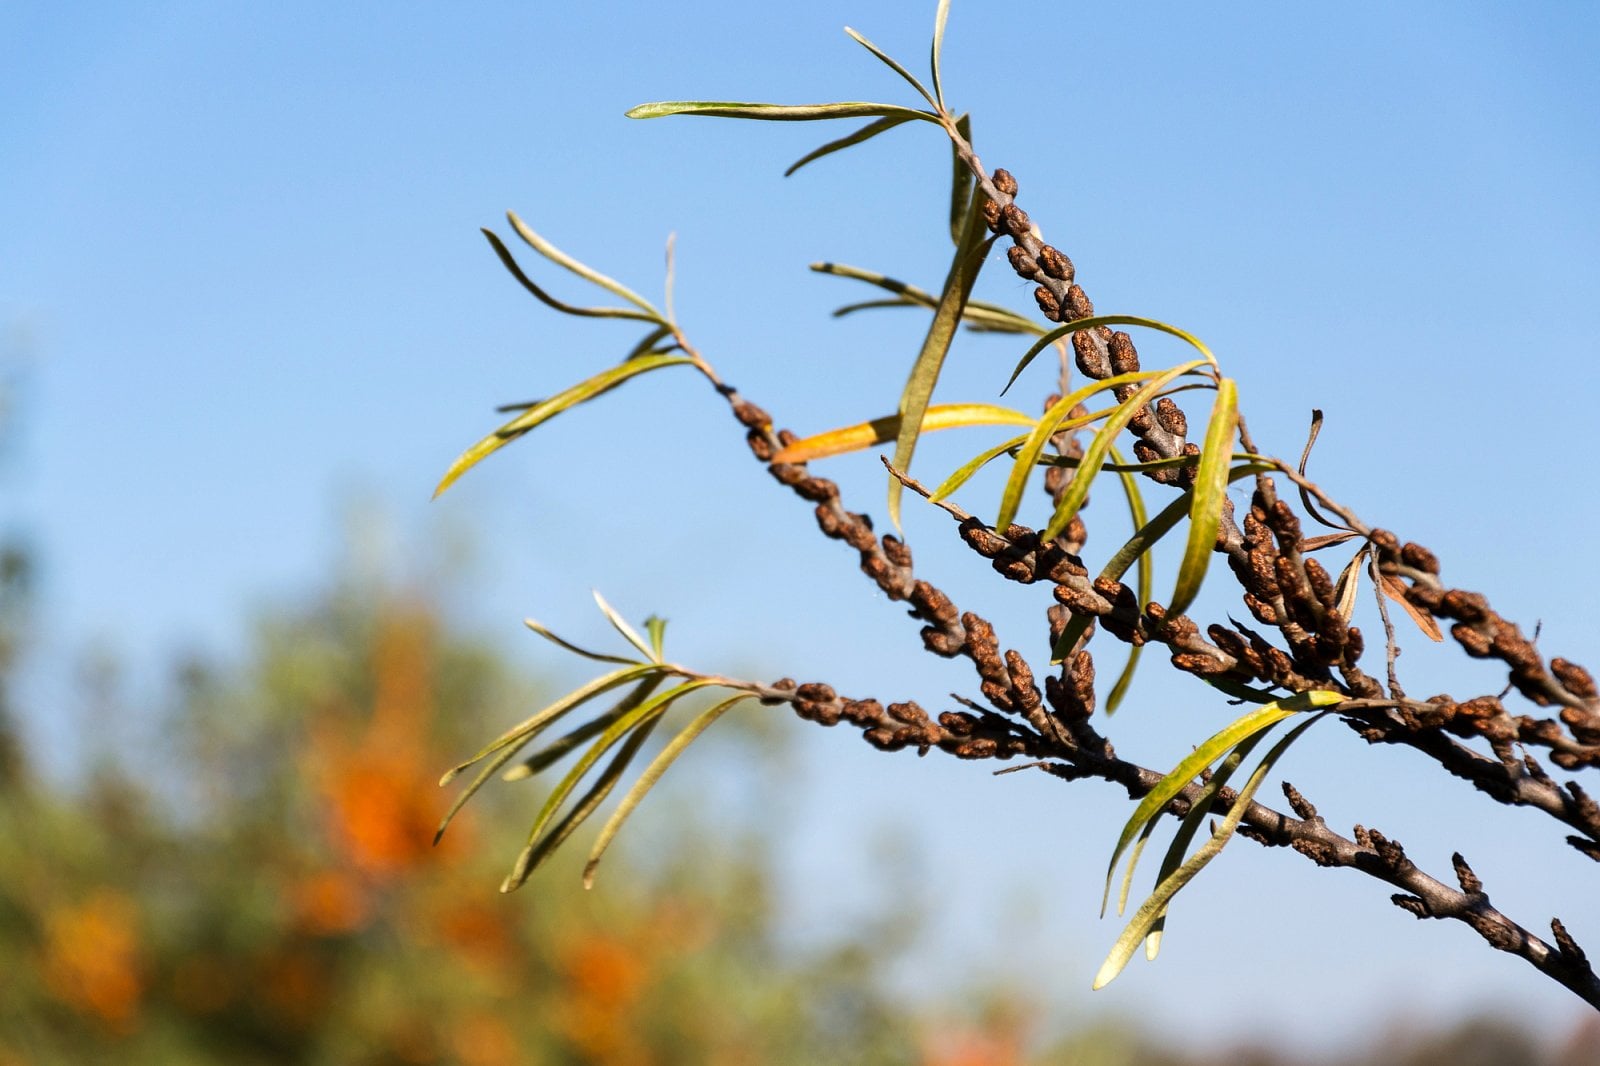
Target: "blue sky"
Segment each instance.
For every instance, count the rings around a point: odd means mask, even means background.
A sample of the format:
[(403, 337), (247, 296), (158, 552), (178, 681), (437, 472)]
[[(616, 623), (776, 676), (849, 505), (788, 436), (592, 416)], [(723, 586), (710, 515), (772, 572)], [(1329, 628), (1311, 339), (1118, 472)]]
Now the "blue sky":
[[(98, 642), (150, 676), (179, 648), (239, 649), (250, 611), (312, 589), (348, 548), (350, 527), (389, 529), (388, 565), (448, 587), (457, 615), (560, 678), (567, 669), (518, 635), (524, 614), (598, 639), (587, 590), (599, 586), (627, 613), (670, 615), (679, 659), (935, 705), (973, 680), (920, 654), (910, 627), (747, 457), (719, 401), (688, 375), (646, 378), (493, 458), (435, 504), (427, 496), (451, 457), (494, 425), (493, 404), (546, 394), (615, 361), (635, 337), (629, 328), (559, 319), (514, 287), (477, 233), (511, 207), (562, 247), (654, 296), (666, 237), (678, 233), (678, 314), (709, 359), (782, 422), (805, 433), (888, 411), (926, 323), (911, 314), (828, 318), (863, 291), (804, 269), (827, 258), (938, 286), (947, 157), (932, 128), (904, 129), (784, 180), (781, 171), (834, 127), (622, 119), (628, 106), (656, 98), (909, 101), (897, 80), (839, 32), (848, 23), (921, 70), (933, 5), (827, 1), (803, 5), (255, 5), (7, 6), (0, 24), (0, 339), (25, 368), (21, 435), (5, 459), (1, 518), (40, 546), (44, 596), (33, 690), (45, 706), (68, 689), (75, 649)], [(1073, 257), (1098, 309), (1161, 317), (1203, 336), (1241, 383), (1243, 408), (1263, 448), (1297, 454), (1313, 405), (1329, 416), (1312, 472), (1367, 519), (1436, 548), (1451, 582), (1489, 592), (1508, 616), (1544, 625), (1543, 647), (1594, 664), (1592, 492), (1581, 476), (1599, 385), (1591, 320), (1600, 244), (1600, 12), (1587, 4), (1119, 5), (984, 5), (956, 4), (947, 41), (946, 93), (974, 115), (980, 155), (1015, 172), (1032, 218)], [(815, 891), (864, 910), (884, 883), (882, 840), (912, 830), (937, 916), (918, 972), (1017, 971), (1057, 1017), (1158, 1006), (1167, 1031), (1286, 1032), (1310, 1042), (1350, 1035), (1340, 1018), (1495, 1002), (1543, 1019), (1572, 1017), (1566, 994), (1458, 929), (1412, 922), (1362, 880), (1239, 846), (1188, 893), (1163, 957), (1090, 998), (1086, 983), (1116, 927), (1092, 921), (1102, 865), (1126, 806), (1110, 789), (987, 776), (975, 767), (879, 756), (841, 734), (807, 734), (787, 833), (795, 930), (836, 920)], [(1592, 867), (1517, 812), (1489, 811), (1459, 784), (1320, 726), (1285, 769), (1338, 824), (1378, 824), (1434, 869), (1463, 849), (1504, 908), (1537, 927), (1553, 912), (1597, 944)], [(1040, 652), (1038, 604), (1025, 589), (994, 588), (937, 514), (911, 509), (906, 526), (921, 565), (1026, 652)], [(1112, 732), (1122, 751), (1161, 765), (1223, 720), (1228, 708), (1149, 669)], [(1019, 351), (1014, 340), (967, 338), (955, 349), (940, 398), (991, 399)], [(1493, 691), (1493, 672), (1418, 650), (1403, 661), (1413, 691)], [(828, 464), (857, 507), (882, 508), (877, 460), (859, 455)], [(917, 470), (931, 476), (986, 444), (976, 437), (928, 443)], [(1027, 310), (1028, 292), (999, 264), (980, 281), (980, 294)], [(1250, 1012), (1189, 991), (1209, 972), (1225, 972)], [(996, 488), (979, 482), (967, 505), (988, 512)], [(1147, 365), (1179, 353), (1149, 340)]]

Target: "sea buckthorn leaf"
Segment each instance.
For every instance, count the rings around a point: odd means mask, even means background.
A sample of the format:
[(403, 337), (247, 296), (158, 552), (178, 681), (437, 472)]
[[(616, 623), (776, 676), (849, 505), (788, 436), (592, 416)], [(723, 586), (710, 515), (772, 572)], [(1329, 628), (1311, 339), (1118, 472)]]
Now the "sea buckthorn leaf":
[[(1002, 494), (1000, 511), (993, 528), (1002, 531), (1015, 519), (1028, 480), (1051, 438), (1068, 426), (1072, 411), (1081, 403), (1101, 392), (1126, 384), (1150, 380), (1169, 374), (1174, 377), (1195, 364), (1171, 371), (1140, 371), (1091, 382), (1060, 399), (1048, 409), (1018, 451), (1015, 463)], [(1092, 462), (1086, 456), (1080, 462), (1080, 474), (1074, 481), (1092, 479), (1092, 471), (1082, 471), (1082, 467), (1098, 465), (1109, 448), (1109, 442)], [(1096, 413), (1095, 418), (1114, 416), (1120, 406)]]
[(634, 376), (670, 366), (692, 364), (689, 357), (658, 354), (640, 356), (608, 369), (537, 404), (464, 452), (453, 462), (434, 492), (435, 499), (468, 470), (486, 457), (554, 416), (616, 387)]
[(664, 660), (664, 636), (667, 620), (651, 614), (645, 620), (645, 627), (654, 653), (653, 658), (659, 663)]
[(935, 113), (894, 105), (866, 102), (842, 102), (798, 105), (721, 101), (659, 101), (638, 105), (625, 113), (627, 118), (646, 119), (678, 115), (691, 115), (771, 121), (812, 121), (862, 117), (881, 117), (902, 116), (908, 120), (919, 119), (937, 124), (939, 120)]
[(1110, 861), (1102, 904), (1102, 915), (1109, 900), (1110, 889), (1118, 863), (1128, 846), (1150, 821), (1159, 817), (1162, 809), (1205, 769), (1242, 741), (1297, 713), (1341, 702), (1343, 698), (1339, 693), (1326, 690), (1315, 690), (1272, 702), (1249, 711), (1210, 737), (1185, 758), (1142, 798), (1124, 827)]
[(1012, 438), (982, 452), (961, 466), (936, 488), (929, 498), (930, 502), (936, 503), (949, 497), (975, 475), (981, 468), (1000, 456), (1015, 449), (1028, 439), (1028, 435), (1024, 434)]
[(1042, 334), (1019, 361), (1001, 393), (1003, 395), (1038, 354), (1051, 344), (1075, 332), (1113, 325), (1133, 325), (1149, 328), (1175, 336), (1187, 342), (1205, 357), (1205, 361), (1215, 367), (1216, 361), (1209, 348), (1195, 336), (1180, 328), (1160, 321), (1140, 316), (1126, 315), (1100, 315), (1074, 321)]
[(1238, 426), (1237, 388), (1233, 378), (1223, 377), (1217, 381), (1217, 394), (1202, 447), (1194, 484), (1191, 494), (1189, 532), (1172, 597), (1167, 609), (1170, 616), (1181, 614), (1191, 605), (1203, 582), (1221, 525), (1229, 478), (1233, 442)]
[(524, 288), (546, 305), (562, 313), (583, 317), (626, 319), (650, 322), (659, 325), (665, 324), (659, 314), (649, 311), (602, 307), (583, 307), (569, 304), (552, 296), (528, 277), (509, 250), (497, 235), (488, 229), (481, 229), (484, 235), (505, 267)]
[(580, 744), (598, 735), (629, 710), (629, 704), (624, 701), (603, 714), (581, 724), (501, 774), (501, 781), (513, 782), (530, 778), (542, 772), (572, 752)]
[[(898, 412), (901, 419), (892, 464), (895, 470), (908, 473), (927, 407), (975, 280), (984, 260), (984, 252), (991, 242), (980, 208), (981, 195), (975, 191), (968, 209), (967, 219), (929, 329), (901, 395)], [(889, 479), (888, 508), (891, 521), (898, 529), (903, 484), (892, 475)]]
[[(1267, 734), (1263, 731), (1245, 739), (1233, 748), (1216, 768), (1180, 825), (1164, 856), (1156, 878), (1156, 885), (1163, 883), (1181, 866), (1198, 831), (1210, 817), (1216, 797), (1248, 755)], [(1164, 912), (1152, 926), (1145, 940), (1147, 960), (1154, 961), (1158, 954), (1166, 920)], [(1132, 875), (1131, 864), (1123, 886), (1123, 900), (1119, 903), (1118, 914), (1123, 912)]]
[[(971, 198), (975, 180), (962, 158), (956, 142), (953, 138), (950, 143), (952, 162), (951, 192), (948, 223), (952, 242), (959, 243), (965, 209)], [(963, 114), (956, 122), (957, 133), (969, 144), (971, 143), (971, 124), (970, 115)]]
[(542, 838), (525, 846), (515, 862), (512, 870), (500, 887), (502, 894), (513, 891), (526, 881), (605, 800), (659, 723), (660, 717), (645, 722), (629, 734), (617, 753), (587, 791), (559, 822)]
[(845, 33), (865, 48), (904, 79), (909, 84), (936, 110), (939, 106), (935, 99), (916, 77), (899, 63), (854, 29), (846, 26)]
[(1070, 481), (1057, 504), (1051, 519), (1040, 532), (1041, 540), (1046, 542), (1059, 536), (1086, 501), (1089, 491), (1102, 463), (1117, 437), (1138, 411), (1151, 402), (1176, 378), (1201, 366), (1201, 361), (1193, 361), (1165, 370), (1146, 381), (1108, 416), (1085, 448), (1082, 464), (1076, 476)]
[(592, 590), (592, 594), (600, 610), (616, 630), (648, 659), (660, 663), (660, 654), (611, 607), (598, 590)]
[(550, 242), (526, 225), (515, 212), (507, 211), (507, 219), (520, 237), (542, 255), (575, 274), (628, 301), (658, 320), (662, 318), (660, 312), (649, 302), (619, 282), (597, 271), (558, 249)]
[[(1189, 513), (1191, 506), (1191, 493), (1187, 489), (1184, 494), (1174, 499), (1122, 546), (1103, 567), (1099, 576), (1109, 580), (1119, 580), (1128, 568), (1150, 551), (1158, 541)], [(1052, 664), (1059, 664), (1082, 636), (1091, 620), (1086, 616), (1075, 614), (1052, 650)], [(1276, 468), (1256, 457), (1247, 455), (1234, 457), (1247, 460), (1229, 471), (1229, 483)]]
[(599, 864), (605, 852), (627, 818), (675, 761), (697, 738), (719, 718), (740, 703), (757, 697), (747, 693), (741, 693), (714, 705), (700, 714), (675, 736), (640, 775), (601, 830), (586, 864), (583, 877), (586, 889), (592, 887)]
[[(942, 47), (951, 0), (939, 0), (936, 11), (935, 28), (931, 46), (930, 66), (936, 106), (943, 109), (944, 103), (941, 80), (941, 59)], [(970, 134), (966, 137), (970, 142)]]
[(579, 688), (503, 734), (470, 759), (449, 770), (440, 781), (441, 787), (446, 785), (464, 770), (493, 755), (489, 762), (457, 796), (441, 820), (433, 839), (436, 844), (454, 817), (471, 797), (503, 766), (537, 735), (574, 708), (607, 691), (632, 681), (641, 681), (633, 693), (623, 701), (642, 698), (661, 682), (660, 668), (654, 664), (640, 664), (598, 678)]
[(523, 745), (567, 713), (591, 699), (621, 685), (660, 673), (661, 668), (655, 663), (642, 663), (628, 666), (592, 680), (502, 733), (473, 756), (445, 773), (439, 782), (441, 787), (447, 785), (464, 770), (484, 759), (508, 747)]
[(785, 177), (790, 176), (803, 167), (816, 160), (853, 146), (860, 144), (886, 131), (897, 127), (911, 120), (911, 116), (903, 115), (892, 115), (876, 119), (854, 132), (841, 138), (828, 142), (799, 159), (784, 172)]
[(1301, 724), (1279, 741), (1252, 773), (1220, 826), (1210, 839), (1164, 881), (1138, 909), (1118, 939), (1094, 980), (1092, 989), (1102, 988), (1122, 972), (1138, 946), (1164, 915), (1172, 898), (1220, 852), (1232, 836), (1259, 787), (1281, 754), (1322, 716), (1318, 715)]
[[(804, 438), (784, 447), (773, 456), (772, 462), (797, 463), (865, 449), (898, 438), (902, 416), (894, 414)], [(1022, 412), (992, 404), (948, 404), (927, 407), (920, 430), (924, 433), (959, 427), (997, 425), (1033, 425), (1035, 420)]]
[(532, 631), (568, 651), (592, 660), (629, 664), (634, 664), (638, 661), (623, 657), (590, 651), (574, 644), (559, 636), (532, 618), (525, 618), (524, 625)]
[[(534, 865), (531, 859), (539, 853), (539, 838), (558, 810), (597, 761), (623, 738), (647, 726), (653, 729), (653, 723), (663, 715), (675, 701), (699, 689), (717, 684), (709, 679), (693, 679), (643, 701), (615, 720), (578, 760), (548, 796), (529, 833), (528, 844), (507, 882), (512, 889), (524, 881)], [(579, 807), (593, 809), (586, 799)], [(562, 833), (563, 838), (575, 826), (575, 822)], [(612, 766), (619, 775), (622, 768), (614, 762)]]
[[(1130, 464), (1123, 463), (1121, 454), (1114, 448), (1109, 452), (1114, 464), (1106, 464), (1103, 469), (1117, 469), (1128, 505), (1132, 524), (1136, 533), (1146, 525), (1148, 517), (1137, 479), (1132, 473), (1121, 468)], [(1129, 650), (1128, 658), (1106, 700), (1105, 713), (1109, 717), (1119, 708), (1130, 686), (1140, 660), (1143, 645), (1132, 645)], [(1150, 552), (1142, 552), (1137, 561), (1136, 595), (1140, 604), (1147, 603), (1153, 594), (1153, 559)]]

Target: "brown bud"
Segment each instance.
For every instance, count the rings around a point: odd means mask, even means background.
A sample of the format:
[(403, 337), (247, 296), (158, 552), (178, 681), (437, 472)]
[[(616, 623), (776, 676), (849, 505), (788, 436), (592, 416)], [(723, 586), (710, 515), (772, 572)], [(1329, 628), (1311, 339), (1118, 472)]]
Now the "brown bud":
[(1039, 254), (1039, 263), (1046, 274), (1056, 279), (1071, 282), (1075, 275), (1075, 269), (1071, 260), (1057, 249), (1049, 245), (1044, 245)]
[(1001, 209), (994, 201), (986, 199), (982, 207), (982, 214), (989, 229), (995, 232), (999, 232), (1001, 217)]
[(1031, 235), (1031, 221), (1027, 213), (1014, 203), (1004, 206), (999, 212), (1006, 231), (1016, 238), (1022, 238)]
[(1007, 257), (1014, 271), (1020, 276), (1026, 279), (1032, 279), (1039, 271), (1039, 264), (1027, 252), (1021, 245), (1014, 245), (1007, 251)]
[(992, 175), (993, 184), (998, 191), (1008, 196), (1015, 196), (1018, 191), (1018, 185), (1012, 174), (1004, 168), (996, 168)]
[(1078, 369), (1092, 379), (1101, 380), (1112, 375), (1111, 367), (1096, 338), (1089, 331), (1080, 331), (1072, 334), (1072, 344)]
[(1061, 321), (1062, 316), (1060, 306), (1055, 296), (1045, 286), (1038, 286), (1033, 293), (1043, 316), (1050, 321)]
[(741, 401), (733, 406), (733, 412), (737, 420), (749, 428), (759, 428), (770, 424), (770, 416), (760, 407), (747, 401)]
[(1075, 283), (1069, 290), (1067, 295), (1066, 312), (1068, 321), (1074, 321), (1094, 316), (1093, 306), (1083, 289)]
[(1437, 574), (1441, 571), (1437, 558), (1430, 550), (1423, 546), (1415, 543), (1406, 543), (1401, 550), (1401, 559), (1407, 565), (1431, 574)]
[(1161, 397), (1156, 404), (1156, 417), (1162, 428), (1173, 435), (1179, 437), (1186, 436), (1188, 427), (1185, 415), (1175, 402), (1168, 397)]

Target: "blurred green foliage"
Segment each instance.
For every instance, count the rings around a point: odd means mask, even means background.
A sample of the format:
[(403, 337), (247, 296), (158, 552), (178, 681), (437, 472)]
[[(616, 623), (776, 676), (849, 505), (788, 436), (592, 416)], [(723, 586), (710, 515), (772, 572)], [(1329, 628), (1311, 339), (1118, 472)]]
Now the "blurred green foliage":
[[(72, 1063), (520, 1064), (533, 1063), (920, 1063), (941, 1066), (1024, 1063), (1136, 1066), (1293, 1062), (1265, 1051), (1185, 1056), (1140, 1042), (1132, 1028), (1101, 1028), (1058, 1037), (1025, 998), (994, 987), (958, 991), (948, 1003), (908, 1005), (884, 991), (895, 931), (802, 951), (778, 945), (772, 887), (757, 825), (728, 847), (685, 812), (645, 834), (651, 855), (631, 854), (625, 837), (597, 892), (493, 893), (506, 843), (483, 838), (522, 821), (497, 804), (530, 805), (532, 784), (490, 790), (435, 850), (430, 837), (447, 797), (431, 787), (442, 764), (531, 703), (532, 688), (485, 646), (451, 634), (426, 600), (368, 587), (346, 590), (260, 624), (245, 662), (183, 666), (157, 721), (155, 740), (125, 758), (99, 756), (62, 783), (35, 771), (0, 706), (0, 963), (0, 1065)], [(1598, 1034), (1552, 1060), (1512, 1028), (1492, 1026), (1408, 1043), (1349, 1063), (1592, 1063)], [(27, 562), (20, 554), (0, 569), (0, 694), (7, 694), (27, 621)], [(575, 882), (577, 853), (540, 876)], [(132, 715), (126, 708), (97, 706), (95, 714)]]

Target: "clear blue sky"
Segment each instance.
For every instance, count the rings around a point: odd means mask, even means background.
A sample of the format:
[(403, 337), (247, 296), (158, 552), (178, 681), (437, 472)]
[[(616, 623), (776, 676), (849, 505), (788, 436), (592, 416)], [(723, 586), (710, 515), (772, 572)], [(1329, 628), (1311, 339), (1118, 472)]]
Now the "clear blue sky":
[[(449, 459), (493, 425), (492, 404), (547, 394), (617, 359), (634, 331), (558, 319), (511, 284), (476, 231), (512, 207), (561, 246), (655, 295), (667, 232), (678, 232), (680, 317), (713, 363), (784, 423), (806, 432), (888, 411), (925, 323), (911, 315), (831, 321), (828, 310), (864, 292), (805, 271), (811, 260), (839, 259), (937, 286), (947, 158), (934, 130), (906, 128), (786, 180), (781, 170), (835, 128), (621, 118), (629, 105), (658, 98), (909, 100), (899, 83), (839, 31), (850, 23), (921, 70), (934, 5), (828, 0), (805, 5), (600, 3), (573, 5), (7, 5), (0, 20), (0, 336), (27, 364), (22, 439), (6, 460), (2, 519), (41, 547), (44, 591), (35, 692), (48, 701), (68, 689), (74, 650), (99, 641), (151, 673), (178, 648), (238, 649), (250, 609), (312, 589), (340, 554), (352, 498), (387, 513), (397, 569), (448, 575), (461, 616), (553, 673), (568, 669), (517, 634), (524, 614), (598, 637), (586, 590), (601, 586), (627, 613), (671, 615), (681, 660), (830, 681), (845, 692), (935, 705), (973, 679), (917, 654), (917, 635), (746, 456), (720, 402), (689, 376), (647, 379), (492, 459), (436, 504), (427, 497)], [(1098, 307), (1178, 322), (1207, 339), (1242, 385), (1245, 414), (1267, 450), (1297, 454), (1312, 405), (1329, 414), (1313, 472), (1365, 517), (1438, 549), (1450, 581), (1489, 592), (1552, 651), (1596, 664), (1589, 423), (1600, 399), (1593, 320), (1600, 239), (1600, 10), (1588, 4), (957, 5), (947, 39), (946, 92), (974, 114), (980, 154), (1018, 174), (1024, 207), (1072, 258)], [(1176, 909), (1165, 955), (1091, 998), (1086, 982), (1117, 929), (1093, 920), (1099, 877), (1125, 802), (1105, 787), (984, 776), (983, 768), (878, 756), (844, 734), (809, 734), (784, 856), (797, 886), (791, 921), (838, 924), (818, 896), (866, 909), (884, 884), (883, 827), (914, 823), (936, 921), (917, 973), (1017, 969), (1057, 1017), (1157, 1007), (1164, 1031), (1287, 1033), (1308, 1042), (1352, 1036), (1354, 1018), (1492, 1002), (1542, 1019), (1574, 1016), (1567, 994), (1457, 928), (1411, 921), (1369, 882), (1245, 845), (1232, 849)], [(1505, 909), (1536, 927), (1556, 912), (1595, 946), (1594, 869), (1533, 816), (1489, 810), (1462, 786), (1390, 752), (1371, 752), (1337, 727), (1321, 728), (1285, 768), (1336, 824), (1377, 823), (1433, 870), (1463, 849)], [(995, 589), (939, 516), (913, 509), (906, 524), (922, 565), (1027, 652), (1041, 651), (1037, 604), (1020, 588)], [(1113, 732), (1123, 753), (1162, 765), (1224, 718), (1226, 706), (1150, 670)], [(1016, 342), (974, 337), (957, 348), (941, 398), (991, 398), (1017, 354)], [(1418, 654), (1404, 661), (1413, 691), (1493, 691), (1492, 672)], [(878, 507), (883, 487), (875, 458), (830, 463), (856, 505)], [(982, 295), (1028, 309), (1028, 292), (1001, 266), (981, 282)], [(926, 447), (918, 471), (932, 474), (985, 443), (975, 438)], [(1147, 363), (1178, 354), (1151, 341)]]

